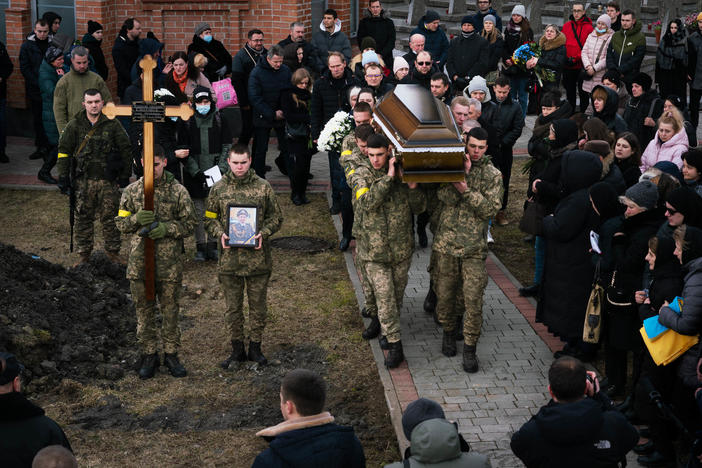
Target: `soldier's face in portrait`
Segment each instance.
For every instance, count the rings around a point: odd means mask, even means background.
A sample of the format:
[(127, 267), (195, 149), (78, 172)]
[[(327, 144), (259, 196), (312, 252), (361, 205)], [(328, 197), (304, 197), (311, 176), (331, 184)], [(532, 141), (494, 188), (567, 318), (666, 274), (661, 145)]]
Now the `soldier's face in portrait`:
[(382, 169), (386, 165), (388, 158), (388, 148), (379, 147), (381, 148), (367, 148), (368, 154), (369, 159), (373, 168), (377, 170)]
[(104, 103), (102, 97), (99, 93), (93, 96), (89, 95), (84, 95), (83, 105), (88, 115), (95, 117), (101, 113)]
[(251, 158), (249, 155), (245, 154), (230, 153), (227, 162), (234, 175), (238, 178), (243, 177), (248, 171), (251, 165)]
[(238, 215), (238, 220), (240, 224), (246, 224), (246, 220), (247, 218), (246, 214), (243, 213)]
[(468, 142), (466, 146), (468, 155), (471, 161), (476, 161), (483, 157), (487, 149), (487, 140), (479, 140), (474, 137), (469, 137)]

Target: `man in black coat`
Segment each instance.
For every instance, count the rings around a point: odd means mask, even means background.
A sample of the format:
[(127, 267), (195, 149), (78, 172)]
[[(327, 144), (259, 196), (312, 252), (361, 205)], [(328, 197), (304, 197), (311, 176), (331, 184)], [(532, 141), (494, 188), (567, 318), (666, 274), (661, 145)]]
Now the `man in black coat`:
[(7, 124), (6, 115), (7, 81), (13, 70), (13, 64), (7, 52), (5, 45), (0, 41), (0, 163), (8, 163), (9, 159), (5, 153), (6, 145), (6, 128)]
[(48, 139), (43, 127), (42, 114), (42, 99), (38, 82), (39, 76), (39, 69), (49, 45), (49, 24), (41, 18), (35, 24), (33, 33), (28, 34), (20, 49), (19, 59), (21, 72), (24, 78), (26, 96), (29, 102), (33, 118), (33, 123), (36, 151), (29, 156), (30, 160), (44, 158), (48, 155), (49, 147)]
[(418, 52), (416, 59), (410, 67), (410, 72), (399, 82), (402, 84), (416, 84), (420, 85), (426, 89), (431, 91), (431, 77), (439, 71), (437, 66), (434, 63), (430, 52), (422, 50), (423, 51)]
[(2, 352), (0, 356), (0, 451), (2, 455), (2, 466), (11, 467), (30, 467), (35, 456), (42, 448), (52, 445), (62, 445), (71, 451), (71, 446), (64, 433), (57, 423), (46, 416), (44, 410), (29, 401), (21, 392), (21, 374), (23, 367), (12, 353)]
[(511, 436), (511, 450), (528, 468), (559, 466), (584, 467), (613, 467), (625, 460), (626, 455), (635, 445), (639, 438), (637, 430), (628, 422), (623, 414), (613, 409), (611, 401), (600, 388), (595, 372), (586, 372), (585, 366), (576, 358), (565, 356), (554, 361), (549, 370), (549, 390), (552, 400)]
[(396, 30), (393, 20), (385, 16), (385, 12), (382, 8), (380, 0), (369, 0), (369, 6), (367, 10), (367, 16), (360, 20), (356, 38), (360, 49), (362, 40), (366, 37), (371, 37), (375, 40), (376, 46), (376, 52), (380, 54), (388, 68), (392, 68), (393, 60), (392, 52), (395, 46), (396, 38)]
[(131, 70), (139, 55), (139, 43), (141, 31), (141, 25), (139, 21), (134, 18), (128, 18), (124, 22), (116, 39), (112, 51), (112, 55), (118, 79), (118, 96), (123, 100), (126, 89), (132, 84)]
[(286, 175), (288, 153), (285, 129), (285, 119), (281, 106), (281, 96), (284, 91), (291, 87), (291, 71), (283, 62), (283, 48), (274, 44), (268, 52), (266, 58), (259, 61), (251, 73), (248, 84), (248, 95), (253, 114), (254, 139), (253, 148), (253, 168), (259, 177), (265, 178), (265, 161), (271, 129), (275, 129), (280, 155), (276, 159), (276, 163), (281, 171)]
[[(314, 52), (315, 48), (311, 43), (306, 41), (304, 37), (305, 33), (305, 27), (303, 23), (299, 22), (292, 22), (290, 28), (290, 33), (287, 38), (282, 40), (277, 44), (283, 47), (284, 57), (296, 57), (296, 48), (303, 47), (303, 54), (302, 65), (310, 71), (310, 73), (314, 73), (319, 67), (315, 59), (316, 55)], [(291, 64), (286, 62), (286, 65), (292, 69)], [(291, 49), (295, 49), (295, 53), (292, 53)]]
[(253, 134), (253, 115), (248, 95), (248, 81), (251, 73), (261, 58), (266, 56), (268, 50), (263, 46), (264, 34), (260, 29), (251, 29), (247, 35), (247, 42), (242, 49), (237, 52), (232, 61), (232, 83), (236, 92), (240, 109), (242, 122), (242, 127), (238, 142), (247, 146)]
[(403, 56), (409, 65), (411, 70), (413, 68), (419, 52), (424, 50), (426, 39), (424, 35), (417, 33), (410, 35), (409, 41), (409, 45), (410, 51)]
[(489, 60), (488, 51), (488, 43), (486, 39), (482, 37), (478, 31), (476, 23), (477, 16), (470, 15), (463, 17), (461, 24), (461, 34), (452, 39), (449, 46), (446, 68), (455, 90), (463, 90), (468, 84), (473, 76), (480, 75), (482, 77), (487, 70), (487, 64)]
[(232, 70), (232, 56), (221, 42), (213, 38), (212, 30), (209, 24), (203, 22), (196, 26), (191, 44), (188, 45), (187, 51), (189, 58), (199, 53), (209, 60), (204, 70), (205, 75), (211, 83), (218, 81), (231, 74)]
[(494, 86), (496, 109), (489, 124), (495, 128), (499, 139), (499, 151), (493, 158), (493, 164), (502, 172), (504, 189), (502, 209), (498, 213), (496, 217), (497, 224), (502, 225), (509, 224), (504, 214), (508, 200), (509, 184), (513, 159), (513, 146), (521, 135), (524, 125), (524, 119), (521, 112), (521, 107), (509, 97), (510, 89), (509, 78), (501, 74), (497, 79)]
[(366, 467), (363, 449), (352, 428), (333, 424), (334, 418), (329, 412), (324, 411), (326, 396), (326, 386), (324, 381), (317, 373), (304, 369), (296, 369), (287, 373), (281, 382), (280, 399), (280, 406), (284, 422), (260, 431), (256, 434), (269, 442), (270, 446), (258, 455), (253, 464), (252, 468), (288, 466), (342, 466), (352, 468)]

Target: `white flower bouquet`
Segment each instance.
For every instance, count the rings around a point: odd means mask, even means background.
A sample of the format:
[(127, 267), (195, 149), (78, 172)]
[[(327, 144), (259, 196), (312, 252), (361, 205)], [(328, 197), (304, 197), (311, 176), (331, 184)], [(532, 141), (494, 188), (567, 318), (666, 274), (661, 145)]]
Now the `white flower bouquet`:
[(326, 124), (320, 133), (317, 147), (318, 151), (327, 152), (340, 152), (343, 140), (353, 130), (353, 121), (351, 116), (347, 113), (343, 111), (337, 111), (333, 116)]

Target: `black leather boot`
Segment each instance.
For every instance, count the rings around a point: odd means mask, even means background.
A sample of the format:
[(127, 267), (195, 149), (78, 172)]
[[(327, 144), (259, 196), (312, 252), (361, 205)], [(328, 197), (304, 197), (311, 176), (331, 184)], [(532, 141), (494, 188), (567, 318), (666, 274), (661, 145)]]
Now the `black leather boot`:
[(215, 241), (211, 241), (206, 244), (206, 256), (208, 260), (218, 260), (218, 251), (217, 242)]
[(534, 284), (532, 285), (527, 287), (519, 288), (519, 295), (523, 297), (534, 297), (538, 296), (539, 292), (540, 286), (539, 284)]
[(380, 330), (381, 328), (379, 320), (377, 316), (375, 317), (371, 317), (371, 321), (367, 328), (363, 331), (362, 335), (363, 339), (368, 340), (375, 338), (380, 334)]
[(470, 373), (474, 373), (478, 371), (478, 362), (476, 354), (476, 346), (464, 345), (463, 352), (463, 365), (464, 371)]
[(382, 350), (388, 350), (389, 348), (389, 344), (387, 340), (387, 337), (383, 335), (379, 335), (381, 336), (378, 338), (379, 345)]
[(194, 259), (196, 261), (204, 261), (207, 259), (206, 250), (206, 244), (202, 243), (204, 244), (197, 244), (196, 247), (196, 253)]
[(454, 332), (448, 332), (444, 330), (443, 334), (442, 347), (442, 354), (448, 357), (452, 357), (455, 356), (457, 351), (456, 346), (456, 341), (454, 336)]
[(424, 311), (429, 314), (433, 314), (435, 311), (437, 299), (433, 286), (430, 282), (430, 287), (423, 304)]
[(389, 343), (389, 348), (388, 353), (385, 359), (385, 364), (387, 368), (396, 368), (404, 361), (404, 357), (402, 345), (401, 340), (393, 343)]
[(188, 374), (186, 370), (179, 360), (177, 353), (166, 353), (164, 357), (164, 365), (168, 368), (169, 372), (173, 377), (180, 378), (184, 377)]
[(256, 362), (261, 365), (266, 365), (268, 361), (261, 351), (261, 342), (254, 342), (252, 341), (249, 343), (248, 360)]
[(244, 343), (240, 340), (232, 340), (232, 352), (229, 357), (220, 363), (220, 367), (224, 369), (228, 369), (232, 362), (242, 362), (247, 360), (247, 355), (245, 350)]
[(141, 379), (147, 379), (152, 378), (155, 374), (156, 369), (159, 364), (159, 358), (157, 353), (153, 353), (155, 354), (142, 355), (141, 367), (138, 372)]

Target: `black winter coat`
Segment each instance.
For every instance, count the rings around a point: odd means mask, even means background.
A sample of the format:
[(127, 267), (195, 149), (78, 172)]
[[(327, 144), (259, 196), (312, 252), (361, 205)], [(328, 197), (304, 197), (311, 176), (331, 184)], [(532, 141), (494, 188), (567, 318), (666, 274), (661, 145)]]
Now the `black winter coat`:
[(487, 66), (489, 62), (489, 49), (488, 42), (476, 31), (468, 38), (464, 38), (460, 34), (452, 39), (449, 46), (448, 54), (446, 64), (446, 68), (449, 78), (455, 82), (454, 76), (462, 80), (460, 88), (465, 88), (471, 78), (478, 75), (483, 76), (488, 72)]
[(639, 140), (641, 149), (645, 149), (654, 137), (658, 126), (645, 126), (644, 121), (646, 117), (651, 117), (655, 122), (662, 115), (664, 102), (655, 90), (651, 89), (638, 97), (631, 97), (626, 105), (623, 117), (627, 125), (629, 131), (635, 134)]
[(486, 72), (487, 73), (497, 70), (500, 59), (501, 60), (503, 53), (503, 49), (505, 45), (504, 39), (501, 33), (499, 33), (494, 43), (488, 43), (488, 48)]
[(0, 395), (0, 450), (2, 454), (2, 466), (9, 468), (18, 468), (31, 467), (33, 458), (39, 450), (50, 445), (60, 445), (72, 451), (70, 444), (63, 431), (56, 422), (46, 416), (44, 410), (28, 400), (21, 393), (13, 392)]
[(366, 11), (367, 16), (360, 20), (356, 37), (359, 48), (364, 37), (372, 37), (376, 43), (376, 52), (381, 55), (387, 66), (391, 68), (393, 59), (392, 52), (395, 46), (396, 38), (396, 30), (393, 20), (385, 16), (385, 11), (383, 10), (378, 17), (373, 17), (369, 10)]
[(548, 137), (551, 123), (556, 120), (569, 118), (573, 112), (572, 107), (568, 101), (563, 100), (555, 111), (551, 114), (547, 116), (540, 114), (535, 121), (532, 136), (528, 143), (528, 153), (535, 161), (532, 165), (530, 170), (530, 181), (533, 181), (531, 175), (535, 175), (542, 171), (545, 166), (544, 162), (550, 158), (550, 147), (546, 144), (544, 139)]
[(602, 171), (602, 165), (598, 157), (592, 153), (575, 150), (567, 153), (562, 157), (561, 168), (561, 180), (565, 197), (556, 205), (553, 215), (545, 217), (543, 221), (544, 236), (547, 241), (544, 273), (541, 291), (536, 313), (536, 322), (543, 322), (551, 332), (567, 340), (582, 339), (584, 316), (591, 289), (594, 273), (594, 268), (590, 260), (589, 245), (589, 232), (597, 223), (597, 217), (592, 209), (588, 191), (589, 187), (599, 181)]
[(96, 73), (102, 77), (104, 81), (107, 81), (109, 72), (101, 46), (102, 40), (98, 41), (95, 37), (90, 34), (85, 34), (82, 39), (82, 45), (84, 46), (89, 50), (90, 56), (93, 60)]
[(508, 96), (503, 102), (495, 102), (497, 108), (493, 117), (490, 123), (495, 127), (500, 142), (501, 150), (512, 148), (521, 134), (525, 123), (520, 105), (516, 103)]
[(430, 70), (427, 74), (421, 74), (417, 69), (410, 65), (410, 70), (408, 74), (399, 82), (402, 84), (417, 84), (423, 87), (428, 90), (430, 90), (431, 78), (438, 70), (437, 65), (433, 65)]
[(122, 98), (127, 87), (132, 83), (131, 74), (131, 70), (139, 55), (139, 41), (132, 41), (123, 36), (118, 36), (112, 49), (112, 55), (118, 79), (118, 96)]
[(36, 39), (35, 35), (32, 31), (27, 37), (20, 47), (19, 64), (20, 62), (20, 70), (24, 78), (27, 97), (32, 100), (41, 100), (40, 89), (38, 83), (39, 73), (39, 69), (44, 58), (44, 52), (48, 46), (48, 40), (44, 42), (46, 46), (43, 51)]
[(331, 73), (328, 69), (324, 71), (322, 77), (315, 82), (312, 95), (311, 114), (311, 124), (312, 138), (317, 139), (322, 129), (326, 123), (337, 111), (342, 110), (348, 112), (351, 110), (347, 94), (349, 88), (359, 83), (350, 69), (346, 68), (342, 77), (338, 79), (332, 78)]
[(612, 154), (603, 160), (603, 173), (600, 181), (610, 184), (614, 189), (618, 195), (622, 195), (627, 188), (625, 180), (619, 168), (614, 162), (614, 156)]
[[(628, 128), (625, 120), (617, 113), (619, 100), (618, 94), (613, 90), (607, 87), (600, 85), (598, 85), (593, 88), (593, 92), (599, 88), (605, 90), (607, 93), (607, 98), (602, 112), (593, 111), (593, 117), (597, 117), (605, 123), (610, 131), (613, 131), (617, 135), (628, 130)], [(594, 110), (594, 100), (591, 92), (591, 101)], [(643, 145), (642, 148), (646, 148)]]
[[(511, 59), (512, 55), (517, 48), (528, 42), (532, 42), (534, 38), (533, 32), (530, 28), (526, 35), (526, 40), (522, 40), (522, 31), (514, 29), (515, 26), (511, 19), (510, 19), (503, 33), (504, 37), (504, 45), (502, 58), (504, 62)], [(526, 71), (515, 65), (505, 68), (504, 73), (511, 77), (527, 78), (531, 73), (531, 71)]]
[(652, 273), (653, 278), (648, 287), (649, 291), (648, 297), (651, 303), (647, 304), (641, 304), (639, 307), (639, 318), (642, 322), (646, 319), (653, 316), (658, 315), (660, 309), (664, 302), (671, 303), (673, 299), (681, 294), (684, 285), (683, 281), (682, 272), (679, 264), (674, 264), (673, 262), (677, 263), (677, 257), (670, 263), (661, 267), (656, 264)]
[(527, 468), (552, 468), (559, 467), (580, 468), (614, 468), (619, 466), (619, 462), (625, 459), (626, 455), (638, 442), (638, 432), (627, 420), (622, 413), (612, 409), (610, 400), (600, 392), (593, 398), (587, 398), (571, 403), (556, 403), (553, 399), (517, 431), (513, 434), (510, 445), (513, 452), (523, 461)]
[[(293, 42), (289, 34), (289, 36), (278, 43), (284, 50), (284, 63), (294, 72), (297, 68), (297, 60), (296, 51), (299, 46), (303, 46), (303, 60), (302, 65), (314, 76), (316, 76), (317, 66), (315, 48), (311, 43), (304, 40), (302, 42), (298, 43)], [(292, 49), (296, 52), (292, 55)], [(292, 58), (294, 55), (294, 61)]]
[(269, 448), (258, 455), (251, 468), (318, 467), (360, 468), (365, 467), (365, 458), (362, 447), (352, 428), (331, 423), (284, 432), (271, 440)]
[(1, 41), (0, 44), (0, 99), (6, 99), (7, 95), (7, 81), (9, 77), (13, 71), (14, 66), (7, 52), (5, 45)]
[(275, 115), (276, 111), (281, 109), (280, 101), (282, 93), (291, 87), (291, 80), (292, 74), (287, 66), (282, 64), (278, 70), (273, 69), (267, 59), (261, 59), (250, 75), (248, 83), (248, 95), (253, 113), (253, 123), (255, 127), (267, 127), (280, 126), (284, 124), (284, 120), (276, 120)]
[[(546, 214), (553, 213), (556, 206), (563, 197), (562, 187), (560, 181), (562, 169), (562, 158), (564, 154), (577, 148), (577, 142), (572, 142), (564, 147), (555, 149), (548, 149), (548, 159), (542, 161), (537, 165), (543, 168), (530, 176), (530, 183), (527, 192), (529, 197), (535, 195), (537, 201), (546, 207)], [(541, 179), (537, 186), (537, 193), (534, 194), (531, 189), (532, 182), (537, 179)]]
[[(308, 130), (307, 137), (291, 137), (289, 134), (287, 140), (289, 148), (289, 153), (297, 155), (309, 151), (308, 145), (310, 132), (310, 126), (311, 118), (310, 114), (311, 94), (308, 90), (301, 89), (295, 86), (285, 91), (282, 96), (281, 101), (282, 109), (285, 115), (286, 122), (289, 124), (296, 124), (300, 123), (305, 124)], [(293, 99), (293, 94), (297, 97), (299, 104)]]
[(232, 83), (237, 94), (238, 103), (240, 107), (249, 107), (250, 103), (248, 95), (248, 84), (249, 76), (261, 57), (265, 57), (268, 50), (264, 47), (261, 52), (257, 52), (246, 45), (236, 53), (232, 61)]
[(537, 63), (543, 68), (553, 71), (555, 75), (555, 80), (551, 82), (544, 82), (544, 87), (549, 86), (559, 86), (563, 70), (567, 63), (566, 38), (563, 33), (559, 33), (553, 40), (549, 41), (543, 35), (538, 44), (542, 50), (542, 54)]
[(188, 46), (187, 52), (189, 57), (193, 57), (194, 55), (200, 53), (209, 60), (204, 70), (205, 75), (212, 84), (221, 79), (217, 71), (225, 66), (226, 70), (223, 75), (230, 75), (232, 71), (232, 56), (221, 42), (213, 38), (209, 43), (205, 41), (197, 35), (194, 35), (192, 41)]
[(641, 174), (639, 167), (632, 158), (620, 159), (615, 157), (615, 163), (618, 167), (623, 176), (626, 188), (628, 188), (636, 184)]

